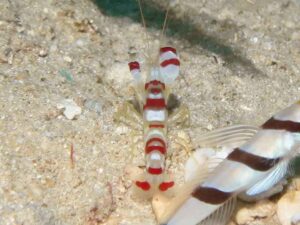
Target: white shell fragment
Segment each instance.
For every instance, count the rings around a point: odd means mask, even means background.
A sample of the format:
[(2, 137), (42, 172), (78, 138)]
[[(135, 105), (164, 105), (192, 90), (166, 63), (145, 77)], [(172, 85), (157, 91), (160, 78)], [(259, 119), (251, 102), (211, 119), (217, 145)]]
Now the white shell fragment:
[(277, 214), (280, 221), (282, 225), (289, 225), (300, 224), (300, 191), (292, 191), (282, 196), (278, 203), (277, 208)]
[(70, 120), (74, 119), (77, 115), (80, 115), (82, 111), (81, 107), (80, 107), (71, 99), (64, 99), (61, 103), (57, 104), (57, 108), (60, 109), (65, 109), (63, 113), (66, 118)]

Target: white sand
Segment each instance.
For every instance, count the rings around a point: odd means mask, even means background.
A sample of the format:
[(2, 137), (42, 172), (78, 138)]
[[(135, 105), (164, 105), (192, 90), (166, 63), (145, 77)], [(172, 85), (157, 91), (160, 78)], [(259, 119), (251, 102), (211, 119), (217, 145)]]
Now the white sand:
[[(128, 132), (113, 122), (112, 115), (120, 104), (132, 96), (128, 86), (131, 80), (126, 64), (131, 59), (128, 53), (138, 51), (138, 58), (143, 58), (139, 51), (145, 48), (145, 37), (140, 23), (132, 20), (124, 13), (119, 16), (111, 16), (105, 8), (97, 7), (93, 2), (86, 0), (66, 1), (0, 0), (0, 205), (0, 224), (50, 224), (93, 224), (152, 225), (156, 222), (149, 202), (133, 200), (128, 190), (131, 183), (124, 171), (127, 165), (144, 165), (142, 150), (130, 160), (130, 146), (132, 138)], [(253, 5), (243, 0), (200, 1), (186, 0), (171, 13), (171, 20), (176, 20), (181, 27), (191, 27), (188, 31), (178, 33), (174, 30), (168, 30), (176, 34), (166, 37), (167, 42), (176, 47), (180, 55), (183, 79), (178, 79), (173, 91), (191, 110), (193, 128), (198, 128), (198, 132), (238, 123), (259, 125), (279, 109), (286, 107), (300, 98), (300, 1), (258, 1)], [(56, 106), (65, 99), (73, 99), (83, 112), (73, 120), (68, 120)], [(175, 151), (173, 167), (175, 171), (182, 171), (186, 154)], [(151, 26), (147, 31), (151, 42), (158, 36), (159, 30)], [(74, 162), (69, 158), (72, 143), (74, 147)], [(220, 54), (220, 49), (226, 50), (226, 54)], [(151, 4), (159, 4), (157, 0)]]

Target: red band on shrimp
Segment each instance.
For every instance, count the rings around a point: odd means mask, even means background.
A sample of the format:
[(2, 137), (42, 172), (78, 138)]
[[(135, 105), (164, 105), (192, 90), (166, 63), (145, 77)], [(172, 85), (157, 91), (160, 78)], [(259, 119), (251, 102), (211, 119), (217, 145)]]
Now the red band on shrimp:
[(160, 48), (160, 53), (162, 53), (170, 51), (176, 54), (176, 49), (171, 47), (164, 47)]
[(159, 189), (162, 191), (166, 191), (170, 188), (174, 186), (174, 182), (172, 181), (170, 182), (163, 182), (159, 185)]
[(180, 61), (176, 58), (170, 58), (172, 59), (165, 60), (162, 62), (161, 62), (160, 66), (163, 67), (165, 67), (169, 65), (174, 65), (179, 66), (180, 65)]
[(155, 137), (150, 139), (146, 142), (146, 146), (148, 146), (153, 142), (159, 142), (162, 146), (166, 147), (165, 143), (161, 138)]
[(145, 151), (146, 154), (148, 154), (153, 151), (158, 151), (162, 154), (165, 154), (166, 152), (166, 148), (162, 146), (146, 146)]
[(151, 124), (150, 123), (149, 128), (163, 128), (166, 126), (162, 124)]
[(140, 181), (136, 181), (135, 183), (137, 187), (141, 188), (142, 190), (147, 191), (149, 190), (151, 186), (150, 185), (147, 181), (142, 182)]
[(138, 69), (139, 71), (140, 67), (140, 66), (138, 62), (136, 61), (128, 63), (130, 70), (131, 71), (135, 69)]
[(161, 98), (162, 99), (155, 99), (147, 98), (146, 103), (143, 108), (145, 109), (150, 108), (165, 108), (166, 106), (165, 99)]
[(161, 93), (161, 89), (159, 88), (153, 88), (149, 91), (153, 94), (157, 94)]
[(147, 154), (153, 151), (158, 151), (162, 153), (163, 154), (167, 153), (166, 152), (166, 145), (164, 141), (160, 138), (156, 137), (157, 138), (152, 138), (147, 141), (145, 147), (145, 153)]
[(148, 89), (150, 85), (155, 85), (153, 86), (161, 85), (163, 90), (164, 88), (165, 90), (165, 84), (162, 82), (157, 80), (153, 80), (145, 84), (145, 89), (147, 90)]
[(161, 173), (163, 172), (162, 168), (155, 168), (149, 167), (148, 170), (149, 173), (155, 175), (163, 174)]

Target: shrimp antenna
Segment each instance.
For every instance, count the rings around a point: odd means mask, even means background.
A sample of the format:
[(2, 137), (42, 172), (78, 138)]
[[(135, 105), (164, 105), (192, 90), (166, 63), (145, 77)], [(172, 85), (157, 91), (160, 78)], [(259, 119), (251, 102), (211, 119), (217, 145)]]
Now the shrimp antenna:
[[(168, 16), (170, 8), (170, 1), (169, 3), (166, 10), (164, 20), (161, 31), (159, 37), (159, 50), (162, 47), (162, 44), (161, 44), (163, 36), (165, 33), (167, 26)], [(159, 51), (158, 52), (155, 59), (157, 62), (159, 59), (159, 55), (160, 55)]]
[(141, 2), (141, 0), (138, 0), (138, 3), (141, 17), (143, 26), (146, 30), (146, 24), (145, 19), (143, 13)]
[[(144, 32), (146, 37), (146, 41), (147, 45), (146, 43), (147, 52), (149, 53), (150, 46), (149, 45), (149, 37), (146, 31), (146, 24), (143, 11), (142, 8), (141, 0), (137, 0), (138, 2), (140, 12), (142, 23), (144, 28)], [(148, 58), (150, 57), (146, 55), (148, 54), (145, 55), (147, 59)]]
[(170, 9), (170, 4), (169, 4), (166, 11), (164, 20), (161, 33), (160, 36), (160, 40), (164, 34), (165, 34), (167, 25), (168, 16)]

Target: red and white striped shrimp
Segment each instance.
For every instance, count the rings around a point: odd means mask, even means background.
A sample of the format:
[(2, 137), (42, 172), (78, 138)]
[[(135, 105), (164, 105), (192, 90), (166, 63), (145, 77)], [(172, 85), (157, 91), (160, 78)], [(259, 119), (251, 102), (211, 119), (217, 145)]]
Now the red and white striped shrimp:
[[(237, 196), (248, 199), (260, 197), (267, 197), (273, 194), (278, 185), (282, 185), (281, 181), (289, 174), (291, 162), (300, 152), (300, 102), (297, 103), (281, 111), (266, 122), (257, 130), (251, 127), (243, 128), (228, 128), (208, 134), (200, 141), (204, 143), (213, 143), (217, 144), (249, 138), (249, 130), (253, 133), (252, 137), (238, 147), (233, 148), (231, 152), (213, 171), (207, 178), (198, 178), (198, 183), (194, 181), (184, 186), (182, 190), (190, 190), (182, 193), (178, 193), (178, 196), (168, 204), (165, 211), (159, 219), (159, 223), (165, 225), (184, 225), (206, 224), (221, 225), (226, 224), (234, 209), (235, 200)], [(199, 172), (196, 176), (201, 176), (201, 172)]]
[(165, 161), (167, 153), (167, 131), (168, 111), (166, 107), (169, 93), (169, 86), (172, 84), (179, 74), (179, 68), (180, 62), (175, 49), (171, 47), (162, 47), (160, 51), (159, 61), (157, 67), (153, 67), (147, 77), (146, 82), (142, 80), (140, 72), (140, 66), (137, 61), (129, 63), (129, 67), (135, 81), (136, 90), (140, 90), (140, 86), (144, 86), (144, 90), (142, 92), (142, 101), (139, 102), (140, 108), (143, 115), (144, 138), (144, 142), (146, 166), (145, 176), (135, 182), (135, 185), (142, 190), (147, 191), (158, 187), (160, 191), (165, 191), (172, 187), (174, 183), (165, 172)]
[(170, 88), (179, 75), (179, 70), (180, 62), (175, 48), (171, 47), (160, 47), (157, 51), (155, 59), (151, 61), (151, 66), (150, 71), (146, 71), (146, 76), (142, 76), (141, 67), (139, 62), (135, 61), (129, 63), (129, 68), (134, 80), (133, 84), (138, 104), (138, 106), (128, 105), (128, 102), (118, 112), (117, 120), (133, 126), (138, 127), (134, 123), (142, 124), (146, 170), (135, 182), (135, 186), (144, 193), (151, 197), (156, 191), (165, 192), (174, 186), (174, 182), (170, 176), (166, 171), (166, 158), (168, 154), (168, 126), (174, 124), (189, 120), (188, 109), (182, 106), (170, 116), (167, 108), (169, 97), (171, 92)]

